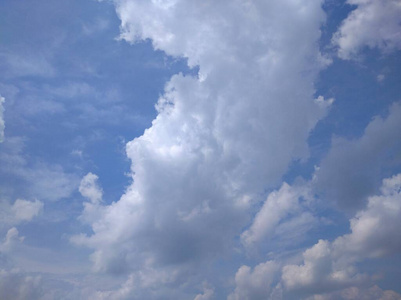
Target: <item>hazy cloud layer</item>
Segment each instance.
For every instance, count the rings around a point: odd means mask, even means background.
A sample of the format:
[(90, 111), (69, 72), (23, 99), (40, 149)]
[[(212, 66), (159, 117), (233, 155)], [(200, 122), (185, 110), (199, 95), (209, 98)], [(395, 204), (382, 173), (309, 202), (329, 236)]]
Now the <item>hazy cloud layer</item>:
[(315, 175), (314, 188), (320, 194), (322, 199), (330, 200), (338, 204), (338, 206), (345, 209), (352, 210), (361, 208), (365, 205), (367, 197), (377, 192), (384, 172), (401, 164), (401, 133), (399, 129), (401, 126), (401, 107), (400, 103), (395, 103), (390, 107), (388, 115), (385, 117), (377, 116), (369, 123), (361, 137), (353, 140), (348, 140), (341, 137), (333, 137), (331, 148), (327, 155), (322, 161)]
[(0, 96), (0, 143), (3, 142), (4, 138), (5, 123), (4, 118), (4, 108), (5, 98)]

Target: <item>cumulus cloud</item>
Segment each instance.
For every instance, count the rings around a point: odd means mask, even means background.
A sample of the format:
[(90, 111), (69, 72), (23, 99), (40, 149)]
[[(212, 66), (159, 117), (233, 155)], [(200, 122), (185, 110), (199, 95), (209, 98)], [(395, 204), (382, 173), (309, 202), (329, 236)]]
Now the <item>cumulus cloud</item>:
[(347, 0), (348, 4), (357, 6), (344, 21), (333, 38), (333, 43), (338, 46), (338, 56), (344, 59), (349, 59), (353, 57), (364, 47), (377, 48), (386, 53), (392, 51), (401, 49), (401, 3), (397, 0)]
[[(121, 21), (121, 38), (133, 43), (150, 38), (156, 49), (162, 50), (169, 55), (187, 58), (189, 66), (199, 66), (198, 77), (176, 75), (166, 84), (165, 91), (156, 105), (158, 115), (144, 134), (127, 144), (127, 155), (131, 159), (133, 183), (119, 201), (107, 206), (98, 205), (97, 219), (92, 219), (93, 236), (80, 235), (73, 238), (74, 242), (94, 248), (93, 259), (96, 270), (119, 273), (126, 272), (130, 273), (150, 267), (161, 272), (167, 266), (201, 275), (202, 267), (231, 247), (234, 238), (246, 224), (250, 213), (249, 206), (260, 201), (260, 196), (266, 188), (276, 187), (292, 160), (308, 158), (307, 137), (319, 120), (324, 117), (331, 102), (320, 97), (314, 100), (313, 84), (318, 73), (326, 64), (318, 49), (319, 29), (325, 18), (320, 1), (257, 1), (251, 2), (225, 1), (200, 3), (196, 1), (150, 1), (116, 0), (115, 5)], [(189, 277), (177, 276), (182, 281)], [(83, 215), (89, 212), (86, 205)]]
[(337, 204), (341, 208), (353, 210), (362, 208), (366, 202), (367, 197), (377, 192), (380, 185), (381, 175), (384, 171), (401, 164), (401, 133), (399, 129), (401, 126), (401, 103), (396, 103), (391, 106), (387, 117), (382, 117), (378, 116), (373, 119), (366, 128), (363, 135), (357, 139), (349, 140), (339, 137), (334, 137), (332, 141), (332, 146), (328, 154), (320, 163), (320, 167), (315, 174), (316, 178), (313, 184), (315, 191), (318, 192), (321, 198), (330, 200)]
[(361, 255), (371, 257), (379, 257), (396, 253), (400, 253), (401, 249), (401, 234), (399, 229), (401, 225), (401, 173), (395, 176), (384, 180), (381, 189), (381, 195), (369, 197), (367, 208), (357, 213), (355, 217), (350, 220), (352, 233), (339, 238), (334, 242), (334, 246), (342, 251), (347, 251), (347, 253), (354, 254), (357, 258)]
[(359, 211), (350, 221), (351, 233), (339, 237), (331, 243), (327, 241), (321, 240), (311, 248), (305, 251), (303, 255), (303, 265), (284, 265), (282, 279), (285, 287), (289, 290), (302, 291), (315, 294), (337, 290), (363, 282), (367, 280), (366, 276), (358, 273), (355, 264), (367, 258), (391, 255), (400, 252), (401, 248), (400, 220), (401, 206), (401, 174), (384, 180), (381, 189), (381, 195), (369, 197), (366, 209)]
[(3, 142), (4, 138), (5, 123), (4, 118), (4, 106), (5, 98), (0, 96), (0, 143)]
[(228, 300), (253, 300), (272, 299), (274, 295), (274, 291), (272, 285), (275, 281), (279, 273), (280, 266), (276, 262), (272, 261), (268, 261), (258, 265), (252, 270), (247, 266), (241, 266), (237, 272), (235, 276), (236, 289), (233, 293), (229, 295)]
[(367, 207), (357, 213), (350, 221), (350, 233), (337, 237), (334, 241), (320, 240), (314, 245), (303, 252), (300, 263), (293, 262), (299, 259), (295, 256), (286, 262), (279, 259), (260, 264), (252, 272), (250, 267), (246, 266), (239, 267), (235, 279), (236, 287), (234, 293), (230, 295), (229, 299), (346, 299), (400, 299), (401, 295), (389, 290), (385, 291), (374, 285), (375, 275), (359, 272), (358, 263), (362, 263), (368, 259), (391, 256), (400, 253), (401, 249), (400, 219), (401, 209), (401, 173), (392, 177), (383, 180), (381, 191), (379, 195), (369, 197)]

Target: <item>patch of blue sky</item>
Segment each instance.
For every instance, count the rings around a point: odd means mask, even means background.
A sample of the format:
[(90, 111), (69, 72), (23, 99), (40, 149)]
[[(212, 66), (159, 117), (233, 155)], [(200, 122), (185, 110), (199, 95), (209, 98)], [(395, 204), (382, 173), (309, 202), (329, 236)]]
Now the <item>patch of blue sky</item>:
[(106, 2), (100, 3), (93, 1), (62, 1), (56, 2), (38, 1), (26, 2), (4, 1), (2, 5), (1, 34), (2, 38), (1, 49), (1, 79), (2, 95), (7, 99), (5, 120), (7, 125), (6, 137), (25, 137), (23, 154), (29, 156), (28, 163), (35, 161), (61, 165), (66, 172), (78, 172), (81, 176), (90, 170), (97, 172), (104, 187), (106, 201), (115, 201), (128, 182), (124, 174), (130, 170), (123, 147), (124, 143), (142, 134), (145, 128), (149, 127), (156, 112), (153, 106), (159, 95), (163, 92), (164, 84), (173, 74), (193, 72), (187, 68), (185, 60), (169, 57), (160, 51), (153, 51), (150, 42), (142, 42), (133, 46), (123, 41), (118, 41), (119, 23), (112, 5)]

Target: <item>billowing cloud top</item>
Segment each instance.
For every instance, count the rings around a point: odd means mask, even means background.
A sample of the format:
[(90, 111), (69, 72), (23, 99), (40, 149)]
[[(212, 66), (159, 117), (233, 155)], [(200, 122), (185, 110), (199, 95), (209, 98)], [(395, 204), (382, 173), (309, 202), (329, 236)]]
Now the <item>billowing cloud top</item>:
[(15, 2), (0, 7), (6, 28), (6, 46), (0, 45), (0, 91), (7, 100), (7, 136), (4, 140), (4, 98), (0, 97), (0, 160), (0, 299), (115, 299), (273, 300), (318, 299), (401, 299), (400, 290), (393, 278), (401, 276), (397, 264), (401, 247), (401, 193), (401, 106), (399, 97), (401, 4), (396, 0), (350, 0), (346, 1), (302, 0), (166, 0), (56, 1)]
[(319, 119), (323, 117), (330, 103), (321, 98), (314, 100), (313, 82), (325, 63), (318, 49), (319, 29), (324, 19), (320, 1), (241, 2), (237, 1), (214, 2), (209, 0), (198, 6), (194, 1), (116, 1), (117, 10), (122, 21), (122, 38), (132, 42), (151, 38), (154, 47), (171, 55), (187, 57), (189, 66), (199, 66), (199, 77), (176, 75), (167, 83), (164, 94), (157, 103), (158, 116), (143, 135), (127, 144), (127, 155), (132, 161), (133, 184), (119, 201), (101, 209), (98, 218), (92, 225), (94, 235), (87, 237), (78, 237), (73, 240), (95, 248), (93, 258), (98, 269), (119, 272), (197, 262), (221, 252), (232, 240), (247, 219), (249, 204), (259, 200), (257, 195), (266, 188), (276, 185), (292, 160), (308, 157), (307, 137)]

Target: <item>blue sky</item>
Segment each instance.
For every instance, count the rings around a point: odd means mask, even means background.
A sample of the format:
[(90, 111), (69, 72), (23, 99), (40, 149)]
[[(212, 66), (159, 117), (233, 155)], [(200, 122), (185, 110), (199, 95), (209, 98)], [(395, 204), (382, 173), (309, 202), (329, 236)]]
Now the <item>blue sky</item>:
[(0, 5), (0, 299), (400, 299), (401, 207), (401, 88), (401, 7), (398, 0), (298, 1), (197, 1), (169, 0), (161, 1), (115, 0), (21, 1), (1, 0)]

